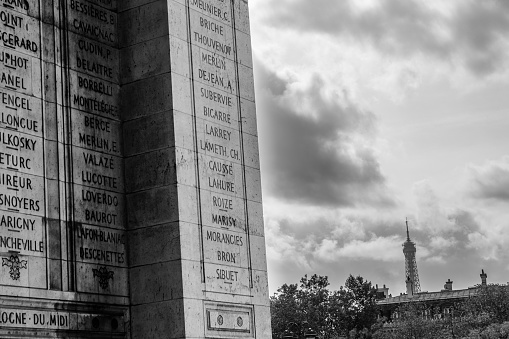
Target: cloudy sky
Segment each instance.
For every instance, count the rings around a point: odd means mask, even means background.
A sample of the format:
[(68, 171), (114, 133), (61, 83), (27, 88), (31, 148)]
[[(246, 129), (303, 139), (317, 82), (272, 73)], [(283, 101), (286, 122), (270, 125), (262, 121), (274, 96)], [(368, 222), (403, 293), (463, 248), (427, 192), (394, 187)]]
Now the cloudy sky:
[(305, 273), (327, 275), (334, 290), (343, 285), (348, 274), (361, 275), (376, 284), (386, 284), (394, 296), (404, 291), (404, 259), (401, 245), (405, 239), (405, 217), (409, 219), (412, 239), (417, 243), (417, 259), (422, 290), (439, 291), (449, 277), (456, 288), (464, 288), (480, 283), (479, 272), (485, 268), (489, 282), (507, 283), (509, 276), (509, 0), (249, 0), (253, 47), (269, 276), (271, 294), (284, 283), (296, 283)]

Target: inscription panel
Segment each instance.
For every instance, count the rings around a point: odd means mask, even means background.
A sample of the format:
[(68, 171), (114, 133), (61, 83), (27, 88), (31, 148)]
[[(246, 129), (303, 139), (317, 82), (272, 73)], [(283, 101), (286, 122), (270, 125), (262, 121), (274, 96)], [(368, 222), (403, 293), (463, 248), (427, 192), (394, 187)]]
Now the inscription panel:
[(105, 265), (112, 265), (116, 266), (127, 267), (126, 257), (127, 258), (125, 245), (126, 241), (125, 236), (125, 232), (117, 230), (82, 224), (84, 225), (76, 225), (75, 229), (76, 251), (76, 257), (79, 261), (84, 262)]
[(118, 119), (119, 95), (119, 86), (113, 83), (108, 82), (99, 78), (72, 71), (70, 73), (70, 87), (72, 95), (72, 108), (99, 114), (106, 117)]
[(33, 215), (44, 216), (44, 178), (13, 171), (5, 170), (0, 170), (0, 185), (1, 189), (0, 198), (0, 209), (13, 212), (18, 212)]
[(193, 62), (195, 78), (202, 83), (209, 86), (219, 89), (228, 93), (236, 95), (237, 93), (237, 85), (235, 77), (235, 62), (220, 55), (209, 51), (205, 49), (195, 47), (193, 50)]
[(222, 265), (240, 267), (247, 267), (249, 263), (248, 262), (247, 248), (248, 244), (244, 233), (234, 232), (207, 227), (203, 227), (204, 255), (206, 261)]
[(103, 189), (107, 191), (123, 192), (124, 187), (124, 183), (122, 179), (123, 169), (123, 159), (119, 157), (76, 147), (73, 147), (73, 154), (74, 164), (77, 170), (74, 171), (74, 182), (85, 186)]
[(214, 192), (238, 197), (243, 198), (243, 189), (242, 166), (239, 164), (206, 155), (199, 155), (200, 167), (200, 180), (202, 184), (202, 189), (207, 189)]
[(74, 197), (74, 235), (77, 290), (81, 292), (128, 296), (127, 283), (127, 269), (125, 239), (125, 218), (124, 173), (121, 143), (122, 136), (119, 107), (119, 52), (117, 46), (117, 15), (114, 11), (118, 5), (117, 0), (68, 0), (67, 5), (68, 17), (67, 22), (69, 46), (69, 87), (71, 112)]
[(110, 155), (121, 156), (121, 127), (120, 122), (88, 113), (77, 111), (73, 111), (73, 125), (74, 129), (72, 143), (76, 146), (86, 149)]
[(196, 112), (198, 117), (204, 116), (214, 120), (219, 124), (231, 125), (233, 128), (238, 120), (238, 106), (237, 97), (229, 93), (216, 88), (211, 87), (201, 83), (198, 81), (194, 81), (195, 101)]
[(234, 129), (199, 119), (196, 122), (197, 127), (198, 151), (203, 154), (215, 157), (219, 159), (233, 162), (240, 164), (242, 160), (240, 150), (240, 138), (238, 129)]
[(31, 57), (24, 54), (8, 50), (0, 51), (0, 63), (3, 67), (0, 73), (0, 84), (3, 88), (35, 96), (41, 99), (41, 73), (40, 60)]
[(42, 137), (42, 113), (41, 100), (9, 90), (4, 90), (0, 89), (0, 128), (13, 131), (18, 131), (23, 133)]
[(250, 305), (240, 305), (221, 303), (204, 302), (204, 309), (206, 329), (206, 337), (219, 338), (230, 337), (228, 338), (250, 337), (254, 337), (254, 308)]
[(224, 229), (242, 231), (246, 231), (246, 225), (244, 209), (244, 201), (243, 199), (230, 196), (205, 190), (201, 190), (202, 201), (201, 199), (202, 221), (203, 225)]
[(53, 312), (38, 310), (15, 309), (7, 308), (0, 308), (0, 326), (5, 326), (17, 328), (51, 329), (58, 330), (70, 329), (71, 319), (70, 314), (66, 312)]
[(125, 217), (124, 212), (125, 200), (122, 194), (91, 188), (75, 184), (74, 186), (75, 192), (75, 220), (80, 223), (117, 228), (124, 228)]
[(40, 9), (39, 1), (35, 1), (15, 0), (1, 0), (0, 3), (2, 7), (34, 18), (39, 19), (39, 7)]
[(233, 267), (224, 265), (220, 265), (204, 262), (205, 272), (205, 282), (207, 291), (231, 294), (244, 295), (250, 295), (250, 285), (249, 287), (250, 275), (249, 270), (245, 268)]
[(69, 47), (70, 62), (69, 67), (73, 70), (106, 80), (111, 82), (118, 83), (119, 79), (119, 54), (118, 49), (84, 37), (80, 35), (69, 32), (69, 38), (70, 42)]
[(46, 252), (45, 243), (45, 230), (42, 217), (7, 211), (0, 211), (0, 252), (9, 253), (16, 253), (22, 255), (28, 255), (40, 257), (44, 257)]
[(231, 27), (232, 23), (232, 16), (231, 3), (227, 0), (223, 1), (219, 0), (189, 0), (188, 4), (191, 9), (211, 18), (219, 21), (223, 24)]
[[(242, 149), (238, 119), (239, 113), (237, 90), (238, 86), (236, 56), (233, 35), (231, 2), (216, 0), (189, 0), (189, 18), (192, 61), (196, 128), (196, 141), (198, 156), (198, 171), (200, 178), (200, 200), (204, 258), (205, 283), (206, 291), (250, 295), (250, 274), (249, 241), (246, 232), (245, 200)], [(209, 324), (213, 330), (232, 332), (235, 328), (226, 326), (222, 328), (219, 323)]]
[(190, 10), (191, 34), (191, 43), (199, 47), (222, 56), (231, 60), (234, 60), (233, 30), (231, 29), (231, 25), (226, 25), (221, 22), (194, 10)]
[(6, 129), (0, 129), (0, 168), (14, 171), (42, 176), (43, 174), (43, 145), (42, 138), (32, 136)]
[(17, 51), (30, 56), (36, 57), (40, 57), (40, 48), (39, 44), (40, 40), (40, 36), (39, 21), (35, 18), (21, 14), (4, 6), (0, 8), (0, 17), (3, 24), (0, 30), (0, 39), (2, 43), (3, 50)]
[[(39, 18), (39, 1), (27, 1), (4, 0), (0, 2), (0, 74), (0, 262), (0, 284), (23, 287), (46, 288), (46, 248), (45, 209), (44, 155), (42, 116), (42, 89), (40, 31)], [(11, 313), (3, 313), (0, 309), (0, 324), (8, 323), (13, 319), (6, 316)]]
[(86, 0), (68, 0), (68, 29), (73, 32), (87, 37), (94, 40), (113, 46), (115, 46), (117, 42), (117, 14), (113, 12)]

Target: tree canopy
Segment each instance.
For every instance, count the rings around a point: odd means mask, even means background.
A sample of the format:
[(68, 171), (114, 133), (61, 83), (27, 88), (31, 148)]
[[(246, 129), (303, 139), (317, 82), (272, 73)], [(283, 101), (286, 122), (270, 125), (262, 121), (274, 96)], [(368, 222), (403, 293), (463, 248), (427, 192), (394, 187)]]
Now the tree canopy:
[(370, 330), (371, 326), (376, 323), (377, 314), (376, 301), (376, 292), (370, 283), (360, 276), (356, 277), (350, 275), (343, 286), (339, 290), (333, 291), (328, 290), (329, 284), (327, 276), (319, 276), (315, 274), (309, 278), (305, 276), (300, 280), (300, 284), (283, 284), (271, 298), (272, 329), (274, 338), (280, 338), (287, 328), (300, 336), (310, 327), (321, 337), (325, 339), (338, 337), (339, 335), (346, 334), (353, 330), (366, 333)]

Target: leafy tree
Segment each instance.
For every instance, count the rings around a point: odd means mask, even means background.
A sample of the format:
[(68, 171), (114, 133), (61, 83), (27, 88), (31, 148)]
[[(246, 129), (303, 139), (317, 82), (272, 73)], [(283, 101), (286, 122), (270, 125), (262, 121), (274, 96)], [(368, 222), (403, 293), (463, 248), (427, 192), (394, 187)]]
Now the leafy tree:
[(271, 297), (271, 311), (273, 336), (280, 338), (284, 331), (288, 329), (291, 323), (293, 323), (291, 330), (298, 335), (303, 335), (309, 326), (324, 338), (330, 338), (332, 334), (329, 319), (330, 312), (329, 307), (329, 300), (330, 292), (327, 288), (329, 284), (327, 276), (319, 276), (315, 274), (309, 280), (307, 275), (302, 278), (299, 285), (296, 284), (284, 285), (280, 287), (275, 295)]
[(490, 284), (486, 286), (477, 285), (477, 292), (475, 296), (471, 297), (462, 304), (461, 311), (461, 316), (464, 325), (463, 330), (469, 333), (463, 337), (466, 338), (491, 339), (492, 338), (508, 338), (507, 333), (509, 326), (509, 286), (497, 284)]
[(430, 310), (423, 302), (411, 302), (401, 305), (398, 310), (399, 317), (394, 320), (390, 331), (378, 331), (374, 336), (375, 339), (425, 339), (448, 338), (448, 332), (446, 328), (446, 323), (438, 321), (433, 321), (423, 316), (425, 311), (430, 311), (430, 318), (433, 314), (433, 310)]
[(399, 307), (400, 317), (391, 324), (390, 331), (384, 330), (376, 332), (373, 338), (380, 339), (418, 339), (445, 338), (484, 339), (509, 338), (509, 287), (505, 285), (491, 284), (487, 286), (477, 286), (476, 294), (468, 299), (458, 302), (452, 306), (452, 313), (448, 316), (439, 320), (431, 320), (421, 316), (425, 310), (430, 311), (429, 318), (433, 318), (433, 312), (440, 312), (429, 308), (429, 304), (421, 302), (411, 302)]
[(350, 275), (345, 282), (345, 286), (340, 288), (337, 296), (342, 307), (343, 316), (341, 320), (342, 326), (345, 329), (349, 332), (355, 329), (358, 332), (362, 331), (366, 329), (370, 330), (373, 325), (377, 322), (378, 307), (376, 303), (376, 290), (372, 287), (371, 282), (366, 281), (360, 276), (354, 277)]
[(285, 284), (279, 288), (276, 294), (271, 297), (271, 308), (273, 337), (279, 338), (289, 326), (293, 322), (291, 330), (298, 335), (303, 335), (309, 326), (323, 339), (334, 338), (354, 330), (352, 338), (369, 338), (372, 325), (376, 323), (377, 316), (376, 293), (370, 282), (365, 281), (362, 277), (354, 277), (350, 275), (345, 284), (340, 290), (331, 292), (328, 288), (329, 284), (327, 276), (314, 275), (308, 279), (307, 275), (301, 279), (300, 284)]
[(468, 335), (462, 338), (469, 339), (505, 339), (509, 338), (509, 322), (505, 322), (501, 324), (497, 323), (491, 324), (485, 328), (480, 330), (476, 329), (471, 331)]
[(491, 323), (502, 323), (509, 320), (509, 287), (506, 285), (494, 284), (490, 284), (486, 286), (478, 286), (477, 294), (466, 301), (464, 309), (466, 313), (469, 313), (474, 316), (488, 315)]

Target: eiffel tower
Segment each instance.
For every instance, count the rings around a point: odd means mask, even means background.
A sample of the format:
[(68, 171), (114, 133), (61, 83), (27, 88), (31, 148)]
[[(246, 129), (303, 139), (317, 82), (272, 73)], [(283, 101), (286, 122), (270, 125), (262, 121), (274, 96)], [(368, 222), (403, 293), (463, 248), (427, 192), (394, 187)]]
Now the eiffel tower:
[(415, 243), (411, 241), (409, 234), (408, 220), (406, 220), (407, 235), (407, 239), (403, 245), (403, 252), (405, 256), (405, 271), (407, 287), (407, 294), (413, 294), (421, 292), (421, 290), (418, 272), (416, 260), (416, 248)]

